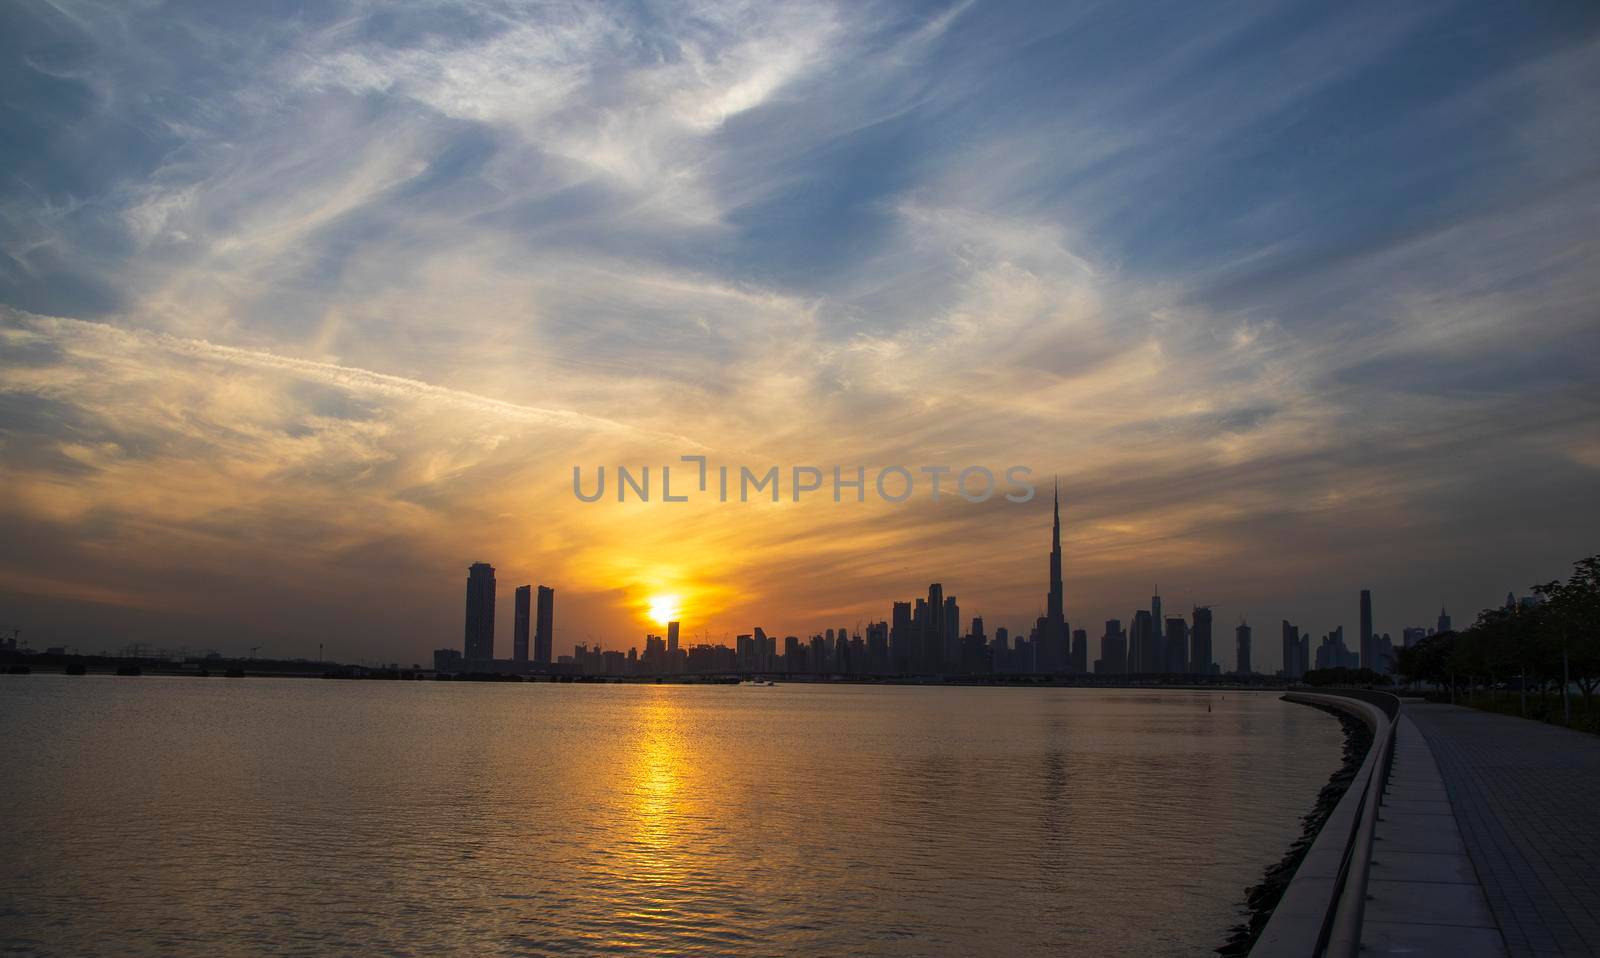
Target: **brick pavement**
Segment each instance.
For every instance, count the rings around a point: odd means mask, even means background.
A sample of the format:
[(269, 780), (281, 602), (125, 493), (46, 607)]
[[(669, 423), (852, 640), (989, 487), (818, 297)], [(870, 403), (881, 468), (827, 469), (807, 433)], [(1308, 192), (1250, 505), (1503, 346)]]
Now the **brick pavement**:
[(1403, 711), (1421, 731), (1437, 764), (1466, 849), (1510, 955), (1600, 955), (1600, 738), (1524, 719), (1453, 706), (1407, 704)]

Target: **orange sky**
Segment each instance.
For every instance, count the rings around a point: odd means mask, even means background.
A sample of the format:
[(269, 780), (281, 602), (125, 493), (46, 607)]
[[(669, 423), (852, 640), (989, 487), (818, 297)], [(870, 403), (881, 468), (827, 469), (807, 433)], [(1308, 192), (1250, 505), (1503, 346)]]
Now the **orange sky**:
[(1480, 10), (1472, 30), (1428, 9), (1282, 18), (1245, 8), (1147, 21), (1050, 4), (1019, 17), (986, 3), (931, 10), (809, 1), (763, 6), (694, 2), (651, 17), (632, 7), (538, 5), (472, 23), (444, 17), (396, 23), (322, 11), (284, 22), (249, 8), (156, 19), (114, 6), (69, 17), (52, 6), (17, 13), (19, 93), (0, 108), (28, 143), (4, 156), (0, 212), (0, 623), (33, 644), (115, 648), (124, 643), (409, 662), (461, 643), (465, 569), (480, 560), (500, 570), (500, 647), (509, 649), (512, 588), (526, 582), (556, 587), (556, 648), (640, 645), (659, 597), (677, 596), (685, 635), (802, 634), (878, 619), (937, 580), (990, 627), (1025, 629), (1045, 597), (1050, 504), (966, 501), (579, 503), (571, 468), (659, 467), (694, 453), (733, 467), (1025, 466), (1063, 483), (1067, 617), (1098, 638), (1105, 618), (1128, 619), (1159, 582), (1171, 611), (1212, 603), (1220, 624), (1255, 623), (1258, 667), (1273, 668), (1280, 617), (1317, 634), (1355, 622), (1358, 589), (1372, 588), (1380, 630), (1430, 623), (1443, 602), (1460, 616), (1559, 575), (1600, 541), (1600, 366), (1598, 115), (1580, 96), (1600, 75), (1600, 26), (1584, 11)]

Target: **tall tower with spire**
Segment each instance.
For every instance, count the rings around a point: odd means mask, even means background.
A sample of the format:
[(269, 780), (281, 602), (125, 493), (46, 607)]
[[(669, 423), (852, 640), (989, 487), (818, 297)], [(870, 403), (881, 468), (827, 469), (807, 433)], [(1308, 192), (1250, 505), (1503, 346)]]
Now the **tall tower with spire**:
[(1061, 530), (1059, 503), (1059, 481), (1055, 488), (1053, 519), (1052, 544), (1050, 559), (1050, 588), (1047, 601), (1046, 624), (1043, 645), (1044, 655), (1039, 656), (1042, 670), (1051, 671), (1064, 668), (1067, 664), (1067, 627), (1064, 617), (1064, 609), (1062, 573)]

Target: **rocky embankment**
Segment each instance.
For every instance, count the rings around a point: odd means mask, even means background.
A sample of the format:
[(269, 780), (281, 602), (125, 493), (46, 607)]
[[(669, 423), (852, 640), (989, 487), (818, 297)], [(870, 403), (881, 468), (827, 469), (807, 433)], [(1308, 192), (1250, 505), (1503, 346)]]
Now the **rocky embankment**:
[(1233, 929), (1228, 939), (1215, 953), (1226, 956), (1246, 956), (1267, 923), (1299, 865), (1322, 827), (1349, 786), (1364, 759), (1373, 739), (1371, 730), (1363, 721), (1347, 712), (1327, 706), (1311, 705), (1335, 716), (1341, 723), (1344, 734), (1343, 761), (1321, 790), (1314, 806), (1302, 820), (1302, 834), (1290, 847), (1284, 858), (1267, 869), (1261, 882), (1246, 889), (1246, 904), (1250, 913), (1249, 920)]

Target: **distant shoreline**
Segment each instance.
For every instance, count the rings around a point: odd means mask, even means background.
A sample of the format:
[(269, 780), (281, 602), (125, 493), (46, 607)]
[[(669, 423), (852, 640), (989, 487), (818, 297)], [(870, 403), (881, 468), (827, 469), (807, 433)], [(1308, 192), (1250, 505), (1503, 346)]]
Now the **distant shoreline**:
[(954, 675), (916, 676), (756, 673), (655, 676), (600, 676), (545, 674), (451, 673), (420, 669), (399, 669), (337, 665), (320, 666), (311, 662), (254, 662), (246, 660), (175, 664), (171, 662), (91, 656), (32, 657), (0, 659), (0, 674), (58, 674), (145, 677), (316, 679), (383, 681), (442, 681), (497, 684), (662, 685), (703, 685), (772, 684), (899, 686), (1148, 689), (1177, 689), (1211, 691), (1284, 691), (1297, 685), (1275, 676), (1258, 676), (1244, 681), (1235, 676), (1197, 676), (1182, 674), (1156, 674), (1147, 676), (1056, 674)]

